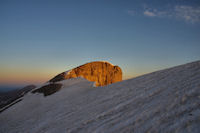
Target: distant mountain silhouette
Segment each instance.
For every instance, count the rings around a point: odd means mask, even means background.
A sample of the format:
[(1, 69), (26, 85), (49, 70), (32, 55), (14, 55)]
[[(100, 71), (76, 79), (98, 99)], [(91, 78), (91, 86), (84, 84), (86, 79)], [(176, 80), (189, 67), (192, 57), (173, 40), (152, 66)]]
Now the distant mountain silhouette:
[(1, 92), (0, 95), (0, 112), (7, 108), (3, 108), (8, 105), (22, 97), (28, 92), (37, 87), (34, 85), (30, 85), (25, 87), (24, 88), (11, 91), (7, 92)]

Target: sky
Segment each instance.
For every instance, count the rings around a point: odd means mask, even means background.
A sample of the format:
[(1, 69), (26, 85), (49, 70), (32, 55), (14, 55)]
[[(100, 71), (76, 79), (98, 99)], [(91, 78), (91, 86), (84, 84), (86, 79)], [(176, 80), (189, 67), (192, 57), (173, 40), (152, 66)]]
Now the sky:
[(41, 84), (58, 74), (88, 62), (101, 60), (109, 62), (122, 68), (123, 72), (123, 79), (127, 79), (158, 70), (198, 60), (200, 59), (200, 0), (105, 0), (0, 0), (0, 86), (21, 86), (31, 84)]

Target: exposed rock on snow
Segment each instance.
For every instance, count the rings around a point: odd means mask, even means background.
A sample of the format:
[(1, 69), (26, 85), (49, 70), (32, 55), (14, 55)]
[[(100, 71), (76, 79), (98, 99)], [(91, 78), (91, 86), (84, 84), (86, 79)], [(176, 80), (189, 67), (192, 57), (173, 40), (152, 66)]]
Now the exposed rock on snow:
[(90, 82), (82, 78), (75, 78), (57, 82), (63, 85), (61, 90), (45, 98), (42, 94), (36, 93), (28, 93), (23, 100), (17, 103), (0, 114), (0, 133), (67, 133), (83, 133), (87, 132), (104, 133), (128, 133), (132, 132), (137, 133), (199, 133), (200, 131), (200, 61), (195, 62), (155, 72), (121, 82), (102, 87), (92, 87), (94, 82)]
[(32, 91), (32, 93), (37, 93), (35, 92), (42, 93), (43, 93), (45, 97), (46, 96), (50, 95), (60, 90), (62, 86), (62, 84), (58, 84), (52, 83), (54, 84), (50, 84), (40, 87), (42, 88), (38, 88)]
[(122, 71), (119, 66), (115, 66), (107, 62), (99, 61), (95, 61), (97, 62), (93, 62), (82, 65), (69, 71), (65, 72), (62, 73), (58, 75), (49, 81), (52, 82), (57, 82), (66, 79), (81, 77), (82, 77), (90, 81), (95, 82), (95, 85), (98, 86), (103, 86), (117, 82), (121, 81), (122, 79)]

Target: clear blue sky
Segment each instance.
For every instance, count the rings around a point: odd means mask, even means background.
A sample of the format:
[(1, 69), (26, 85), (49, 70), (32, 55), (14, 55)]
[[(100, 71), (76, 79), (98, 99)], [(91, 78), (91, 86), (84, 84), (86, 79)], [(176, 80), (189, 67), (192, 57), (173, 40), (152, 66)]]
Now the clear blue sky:
[(56, 74), (90, 61), (99, 60), (105, 60), (121, 67), (124, 72), (124, 79), (137, 76), (146, 73), (193, 61), (200, 59), (200, 1), (196, 0), (104, 0), (15, 0), (1, 0), (0, 5), (0, 85), (41, 83), (47, 80)]

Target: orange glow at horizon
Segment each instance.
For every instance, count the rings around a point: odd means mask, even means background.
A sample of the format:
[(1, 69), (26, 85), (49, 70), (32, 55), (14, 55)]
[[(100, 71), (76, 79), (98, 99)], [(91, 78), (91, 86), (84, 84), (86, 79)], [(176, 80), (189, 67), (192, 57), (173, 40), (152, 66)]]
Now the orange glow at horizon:
[[(46, 82), (55, 76), (63, 71), (58, 72), (56, 71), (40, 71), (42, 70), (34, 71), (25, 71), (21, 69), (15, 70), (4, 70), (4, 72), (1, 68), (0, 73), (0, 84), (42, 84)], [(133, 77), (131, 75), (127, 76), (123, 75), (123, 80), (125, 80)]]
[(40, 84), (44, 83), (52, 78), (58, 74), (59, 72), (54, 70), (44, 69), (25, 68), (24, 68), (1, 68), (0, 71), (0, 84)]
[[(70, 70), (70, 68), (66, 68), (50, 67), (46, 68), (40, 67), (26, 67), (18, 66), (12, 67), (14, 66), (10, 66), (2, 67), (1, 65), (0, 72), (0, 83), (1, 85), (5, 84), (10, 85), (24, 84), (22, 85), (31, 84), (42, 84), (48, 81), (55, 76), (60, 73), (64, 71)], [(123, 73), (123, 80), (125, 80), (139, 76), (148, 72), (150, 72), (146, 70), (146, 71), (143, 70), (135, 71), (127, 69), (125, 70), (122, 69)]]

